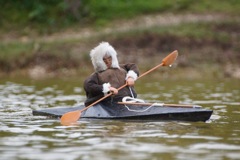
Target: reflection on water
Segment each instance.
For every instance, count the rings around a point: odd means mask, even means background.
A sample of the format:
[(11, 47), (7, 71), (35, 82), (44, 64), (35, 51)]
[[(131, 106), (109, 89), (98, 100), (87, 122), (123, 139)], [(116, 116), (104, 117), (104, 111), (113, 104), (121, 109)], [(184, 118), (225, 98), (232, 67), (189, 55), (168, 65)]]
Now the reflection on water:
[(185, 82), (175, 81), (171, 82), (151, 83), (141, 82), (141, 87), (136, 87), (139, 93), (139, 97), (153, 102), (196, 104), (201, 105), (205, 108), (213, 109), (214, 112), (210, 120), (205, 123), (201, 122), (184, 122), (168, 121), (164, 122), (148, 121), (131, 121), (109, 120), (85, 120), (83, 119), (73, 126), (61, 126), (58, 119), (52, 119), (41, 116), (32, 116), (31, 109), (39, 109), (51, 107), (71, 106), (83, 102), (85, 98), (81, 85), (60, 80), (56, 80), (52, 83), (39, 81), (33, 83), (6, 81), (0, 83), (0, 147), (1, 159), (70, 159), (143, 159), (235, 159), (239, 159), (240, 155), (240, 89), (239, 81), (235, 80), (227, 80), (223, 82), (216, 83), (215, 81), (183, 81)]

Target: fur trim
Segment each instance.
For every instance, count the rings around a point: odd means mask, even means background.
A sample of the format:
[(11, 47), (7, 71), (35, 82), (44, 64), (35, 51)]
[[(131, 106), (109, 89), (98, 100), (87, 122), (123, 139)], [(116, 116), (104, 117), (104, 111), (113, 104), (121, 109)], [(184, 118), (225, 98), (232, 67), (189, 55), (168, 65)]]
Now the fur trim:
[(133, 81), (137, 80), (138, 76), (137, 75), (133, 70), (129, 70), (126, 76), (126, 80), (130, 77), (131, 77), (135, 80)]
[(93, 65), (96, 72), (103, 71), (107, 69), (107, 67), (103, 60), (103, 57), (106, 55), (108, 55), (112, 57), (112, 68), (120, 68), (119, 65), (117, 57), (117, 53), (113, 47), (107, 42), (101, 42), (99, 45), (92, 50), (91, 50), (90, 54), (92, 62)]
[(104, 83), (103, 86), (103, 91), (101, 91), (105, 94), (103, 95), (107, 95), (110, 90), (109, 87), (111, 86), (110, 83)]

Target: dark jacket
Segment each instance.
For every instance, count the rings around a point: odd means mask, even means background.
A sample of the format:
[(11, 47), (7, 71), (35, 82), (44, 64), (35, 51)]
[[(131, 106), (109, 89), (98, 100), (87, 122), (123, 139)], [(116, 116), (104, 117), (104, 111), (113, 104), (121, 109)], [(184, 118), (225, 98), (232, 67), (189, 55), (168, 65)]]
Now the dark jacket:
[[(103, 84), (106, 83), (110, 83), (112, 87), (118, 88), (125, 84), (127, 80), (125, 80), (127, 72), (131, 70), (134, 71), (139, 77), (139, 72), (138, 67), (134, 64), (130, 63), (132, 64), (126, 64), (120, 65), (120, 69), (118, 68), (114, 68), (108, 69), (104, 71), (98, 72), (96, 72), (90, 75), (84, 82), (84, 89), (86, 93), (87, 98), (85, 102), (86, 107), (87, 106), (98, 100), (104, 96), (103, 89)], [(107, 98), (102, 102), (111, 101), (121, 101), (123, 97), (128, 96), (132, 96), (131, 92), (128, 86), (120, 90), (119, 90), (118, 94)], [(134, 89), (134, 87), (131, 87), (132, 93), (136, 99), (137, 95)]]

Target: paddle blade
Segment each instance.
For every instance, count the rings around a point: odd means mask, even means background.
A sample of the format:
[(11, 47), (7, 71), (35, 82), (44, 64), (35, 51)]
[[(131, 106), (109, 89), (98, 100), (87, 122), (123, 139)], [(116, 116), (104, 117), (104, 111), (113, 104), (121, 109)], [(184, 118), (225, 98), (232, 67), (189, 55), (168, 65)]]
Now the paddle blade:
[(62, 115), (61, 120), (61, 124), (68, 124), (72, 123), (77, 122), (81, 115), (81, 110), (77, 110), (77, 111), (68, 112)]
[(173, 64), (176, 59), (178, 55), (178, 51), (176, 50), (174, 51), (162, 60), (162, 64), (164, 64), (161, 66), (169, 66)]

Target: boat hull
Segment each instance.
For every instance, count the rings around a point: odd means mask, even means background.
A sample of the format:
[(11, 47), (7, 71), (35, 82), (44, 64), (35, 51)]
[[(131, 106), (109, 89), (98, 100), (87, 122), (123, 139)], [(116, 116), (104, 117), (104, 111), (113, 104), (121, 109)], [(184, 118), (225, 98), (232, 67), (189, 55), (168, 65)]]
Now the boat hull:
[[(169, 121), (167, 120), (176, 121), (194, 121), (192, 122), (199, 121), (205, 121), (209, 120), (213, 112), (212, 110), (200, 108), (182, 108), (181, 106), (177, 107), (159, 106), (129, 106), (121, 105), (107, 106), (102, 104), (98, 104), (91, 107), (85, 111), (81, 113), (81, 118), (100, 119), (109, 119), (140, 120), (163, 121)], [(40, 116), (47, 116), (59, 118), (64, 114), (68, 112), (84, 109), (85, 105), (79, 105), (74, 107), (64, 107), (52, 108), (37, 110), (32, 111), (33, 115)]]

